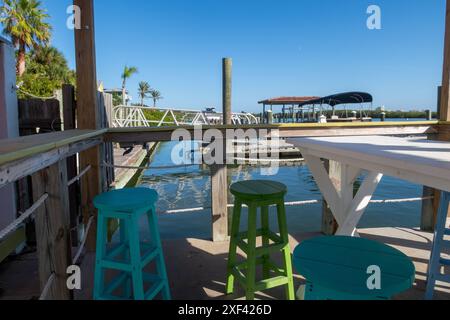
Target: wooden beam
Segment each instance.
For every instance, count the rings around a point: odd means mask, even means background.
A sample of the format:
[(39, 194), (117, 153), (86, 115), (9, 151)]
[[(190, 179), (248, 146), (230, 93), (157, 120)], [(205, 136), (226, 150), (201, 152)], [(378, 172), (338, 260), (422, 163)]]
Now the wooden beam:
[[(74, 130), (76, 127), (76, 115), (75, 92), (75, 88), (71, 85), (64, 84), (62, 88), (63, 120), (63, 125), (64, 131), (69, 130)], [(75, 247), (79, 242), (78, 235), (79, 203), (78, 199), (79, 189), (79, 182), (69, 187), (70, 220), (71, 230), (72, 230), (71, 235), (72, 243)], [(71, 180), (78, 174), (77, 167), (77, 157), (75, 155), (67, 158), (68, 179)]]
[[(436, 134), (441, 126), (437, 122), (421, 123), (411, 122), (407, 124), (403, 123), (386, 123), (381, 124), (368, 124), (355, 126), (350, 124), (346, 125), (326, 124), (327, 125), (305, 124), (283, 125), (267, 125), (235, 126), (231, 125), (223, 126), (206, 126), (202, 127), (203, 131), (212, 128), (225, 132), (226, 129), (254, 129), (258, 131), (259, 129), (274, 130), (279, 130), (281, 138), (310, 137), (337, 136), (349, 136), (354, 135), (358, 136), (373, 135), (413, 135)], [(160, 142), (167, 141), (171, 141), (173, 131), (180, 129), (186, 129), (194, 136), (194, 127), (190, 126), (182, 126), (180, 127), (146, 128), (117, 128), (109, 129), (105, 136), (105, 141), (110, 142), (136, 144), (140, 144), (150, 141)]]
[[(100, 121), (97, 94), (96, 59), (95, 40), (94, 11), (93, 0), (74, 0), (73, 4), (80, 8), (81, 12), (81, 29), (75, 29), (75, 44), (76, 58), (77, 80), (77, 103), (78, 129), (96, 129), (100, 128)], [(85, 168), (90, 165), (92, 169), (81, 179), (81, 204), (85, 225), (91, 216), (96, 216), (96, 211), (93, 205), (93, 198), (101, 192), (101, 167), (100, 147), (95, 147), (80, 154), (80, 168)], [(87, 248), (91, 250), (95, 250), (95, 229), (94, 227), (87, 242)]]
[(442, 84), (441, 97), (441, 101), (439, 113), (441, 121), (450, 121), (450, 0), (447, 0), (446, 15), (445, 33), (444, 44), (444, 58)]
[(51, 275), (55, 274), (55, 280), (50, 290), (50, 295), (47, 299), (64, 300), (72, 299), (72, 295), (67, 286), (67, 269), (72, 263), (71, 245), (70, 236), (70, 212), (68, 194), (68, 189), (67, 168), (65, 159), (45, 169), (38, 172), (32, 176), (33, 194), (33, 198), (36, 202), (46, 192), (49, 196), (45, 204), (36, 210), (36, 228), (40, 286), (42, 291), (46, 285)]
[(102, 141), (101, 137), (97, 138), (87, 138), (84, 140), (70, 144), (57, 147), (48, 151), (36, 152), (38, 153), (18, 159), (0, 166), (0, 188), (9, 183), (19, 180), (40, 170), (56, 163), (61, 160), (74, 155), (87, 149), (100, 145)]
[[(212, 200), (212, 237), (214, 242), (228, 241), (228, 178), (227, 167), (225, 163), (227, 154), (226, 140), (223, 140), (224, 154), (223, 164), (216, 164), (211, 166), (211, 182), (212, 188), (211, 192)], [(223, 125), (231, 125), (232, 121), (232, 115), (231, 111), (232, 101), (232, 62), (230, 58), (225, 58), (223, 61)]]

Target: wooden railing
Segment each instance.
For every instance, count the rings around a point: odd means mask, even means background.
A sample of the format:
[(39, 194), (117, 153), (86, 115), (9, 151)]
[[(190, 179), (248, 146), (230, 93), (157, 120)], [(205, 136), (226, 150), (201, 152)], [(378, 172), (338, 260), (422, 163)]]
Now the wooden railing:
[[(73, 263), (70, 241), (70, 231), (68, 189), (71, 182), (67, 177), (66, 159), (80, 153), (103, 149), (102, 145), (115, 142), (141, 144), (149, 142), (170, 141), (173, 132), (181, 128), (148, 128), (85, 130), (73, 130), (0, 141), (0, 188), (30, 175), (36, 188), (32, 191), (36, 201), (47, 193), (45, 203), (38, 208), (35, 213), (40, 284), (42, 290), (48, 290), (48, 297), (55, 299), (70, 299), (72, 296), (66, 285), (66, 269)], [(214, 128), (224, 131), (231, 129), (254, 129), (279, 130), (281, 137), (331, 136), (354, 135), (427, 135), (435, 139), (450, 139), (450, 122), (408, 122), (349, 124), (305, 124), (283, 125), (264, 125), (240, 127), (230, 126), (215, 126)], [(89, 210), (84, 210), (84, 221), (86, 225), (93, 223), (87, 242), (90, 249), (95, 249), (95, 212), (92, 205), (93, 197), (106, 189), (104, 167), (105, 153), (101, 152), (98, 158), (87, 158), (79, 169), (77, 180), (81, 180), (81, 190), (90, 196), (88, 202)], [(214, 219), (218, 215), (213, 210), (213, 230), (227, 230), (227, 219)], [(225, 197), (219, 201), (226, 203), (227, 191), (215, 194), (215, 197)], [(97, 191), (87, 190), (93, 184), (99, 185)], [(189, 131), (193, 131), (195, 127), (183, 127)], [(49, 290), (49, 279), (53, 280)], [(212, 127), (203, 127), (203, 131)], [(98, 177), (94, 182), (91, 177)], [(98, 172), (92, 175), (92, 171)]]

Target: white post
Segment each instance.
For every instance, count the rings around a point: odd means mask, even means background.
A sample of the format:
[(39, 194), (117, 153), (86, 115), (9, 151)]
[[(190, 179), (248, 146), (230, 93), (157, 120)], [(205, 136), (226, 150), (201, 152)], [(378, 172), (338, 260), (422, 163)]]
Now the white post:
[[(0, 139), (14, 138), (19, 136), (18, 116), (18, 106), (17, 97), (15, 89), (16, 84), (15, 55), (14, 49), (10, 42), (0, 36)], [(16, 204), (14, 184), (10, 184), (0, 189), (0, 201), (1, 205), (0, 216), (0, 229), (4, 228), (16, 218)]]

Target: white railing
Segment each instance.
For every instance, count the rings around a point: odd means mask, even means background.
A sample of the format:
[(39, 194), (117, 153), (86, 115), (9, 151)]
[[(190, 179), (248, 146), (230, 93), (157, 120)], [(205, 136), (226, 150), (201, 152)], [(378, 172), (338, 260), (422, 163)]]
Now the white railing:
[[(116, 128), (145, 127), (160, 127), (165, 125), (178, 126), (212, 125), (223, 123), (223, 115), (219, 113), (208, 112), (196, 110), (180, 109), (171, 109), (151, 108), (135, 106), (118, 106), (113, 109), (112, 126)], [(247, 113), (232, 113), (232, 123), (235, 125), (254, 125), (259, 124), (258, 118), (251, 114)], [(158, 111), (161, 115), (157, 118), (152, 120), (147, 118), (145, 111)]]

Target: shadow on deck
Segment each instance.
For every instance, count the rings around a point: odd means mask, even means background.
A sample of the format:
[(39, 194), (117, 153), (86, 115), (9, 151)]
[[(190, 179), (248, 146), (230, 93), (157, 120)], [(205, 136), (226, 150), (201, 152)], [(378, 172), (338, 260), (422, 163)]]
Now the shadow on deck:
[[(190, 239), (164, 241), (163, 245), (173, 299), (179, 300), (238, 299), (243, 299), (245, 293), (237, 287), (237, 293), (233, 296), (224, 296), (228, 243), (214, 243), (204, 240)], [(423, 300), (426, 283), (426, 274), (433, 235), (413, 229), (395, 228), (381, 228), (379, 229), (366, 229), (360, 230), (361, 236), (382, 242), (393, 246), (406, 254), (413, 259), (417, 269), (416, 282), (414, 288), (400, 295), (395, 299), (414, 300)], [(0, 299), (36, 299), (39, 295), (37, 267), (37, 261), (34, 254), (28, 254), (0, 265)], [(83, 279), (83, 289), (75, 294), (76, 299), (87, 300), (92, 299), (93, 270), (94, 254), (87, 254), (84, 258), (82, 263)], [(257, 299), (285, 299), (285, 288), (278, 288), (257, 295)], [(443, 300), (450, 300), (450, 285), (438, 285), (436, 299)], [(299, 242), (319, 234), (312, 233), (291, 236), (291, 246), (293, 250)], [(303, 278), (296, 276), (296, 287), (303, 283)]]

